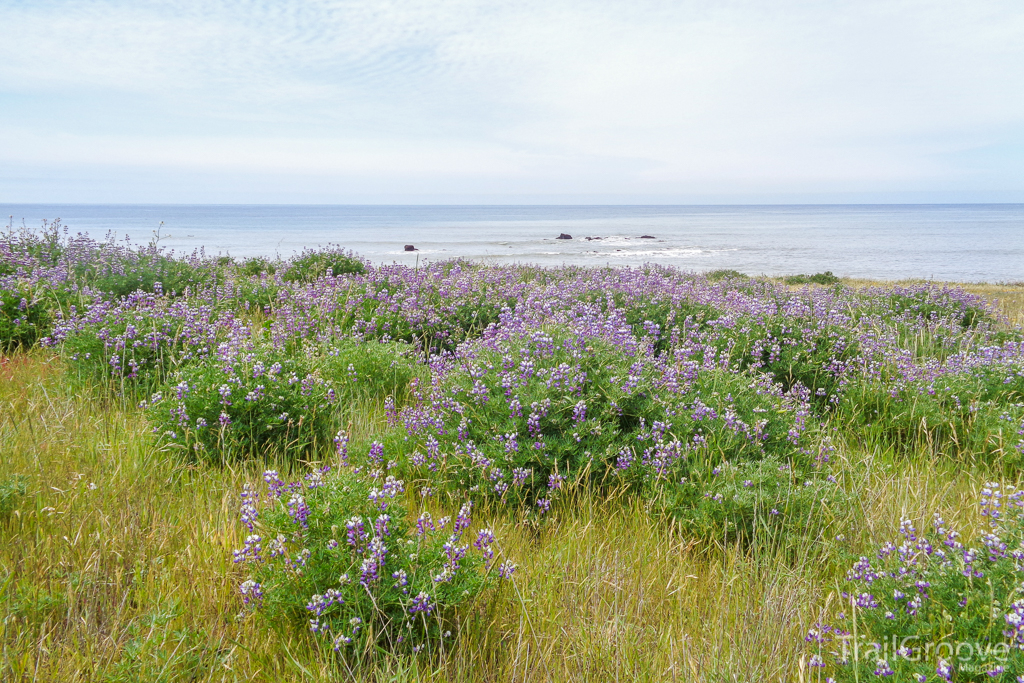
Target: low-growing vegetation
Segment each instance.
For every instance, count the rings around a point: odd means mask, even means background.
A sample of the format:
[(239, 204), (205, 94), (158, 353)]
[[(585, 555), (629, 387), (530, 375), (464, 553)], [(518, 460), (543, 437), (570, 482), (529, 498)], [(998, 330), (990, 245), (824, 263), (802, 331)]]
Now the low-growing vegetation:
[(373, 265), (342, 249), (309, 250), (291, 259), (229, 260), (69, 235), (57, 222), (38, 232), (11, 232), (0, 241), (0, 440), (0, 606), (4, 680), (832, 680), (1013, 681), (1024, 676), (1024, 499), (1018, 491), (1024, 454), (1024, 336), (1017, 308), (954, 285), (851, 283), (828, 273), (769, 280), (727, 270), (697, 275), (655, 265), (632, 269), (489, 267), (454, 260), (412, 268)]

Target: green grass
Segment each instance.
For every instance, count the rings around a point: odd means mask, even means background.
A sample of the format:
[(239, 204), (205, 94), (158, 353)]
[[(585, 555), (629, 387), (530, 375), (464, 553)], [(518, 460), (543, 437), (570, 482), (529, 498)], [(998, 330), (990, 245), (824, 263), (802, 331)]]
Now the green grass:
[[(257, 483), (264, 463), (224, 467), (184, 463), (176, 453), (156, 447), (140, 409), (66, 379), (60, 361), (35, 350), (4, 359), (0, 368), (0, 489), (5, 491), (0, 531), (0, 681), (304, 681), (325, 680), (548, 681), (808, 681), (802, 636), (836, 597), (850, 558), (891, 537), (903, 516), (925, 521), (936, 510), (962, 528), (978, 527), (975, 493), (982, 482), (1000, 474), (973, 462), (938, 458), (925, 449), (900, 454), (863, 444), (856, 433), (839, 434), (837, 456), (843, 483), (854, 494), (847, 540), (819, 548), (774, 549), (696, 543), (646, 511), (647, 501), (623, 494), (598, 498), (581, 488), (558, 502), (543, 527), (506, 514), (482, 511), (475, 522), (493, 526), (505, 553), (520, 563), (514, 582), (492, 591), (461, 615), (459, 646), (446, 654), (415, 658), (376, 654), (369, 669), (349, 671), (313, 638), (273, 630), (259, 618), (241, 618), (237, 589), (241, 576), (230, 555), (243, 541), (237, 519), (237, 494), (245, 482)], [(369, 437), (384, 419), (382, 407), (370, 404), (352, 419), (353, 439)], [(1008, 315), (1019, 321), (1024, 302), (1019, 286), (984, 291), (1003, 300)]]
[[(311, 640), (271, 631), (255, 619), (240, 619), (231, 549), (242, 545), (236, 518), (236, 494), (244, 481), (258, 479), (258, 470), (183, 465), (174, 454), (154, 449), (138, 410), (64, 390), (57, 361), (32, 353), (8, 364), (0, 395), (4, 477), (24, 476), (28, 489), (0, 532), (3, 676), (7, 680), (319, 680), (345, 674)], [(721, 547), (697, 547), (641, 510), (644, 501), (623, 497), (600, 501), (579, 490), (557, 509), (555, 521), (538, 530), (506, 516), (491, 519), (506, 552), (521, 562), (514, 587), (506, 587), (466, 615), (461, 646), (449, 657), (427, 662), (382, 657), (375, 668), (380, 680), (789, 680), (798, 676), (801, 637), (830, 597), (821, 587), (836, 583), (847, 565), (843, 557), (796, 558)], [(987, 473), (966, 473), (923, 458), (909, 461), (853, 449), (843, 450), (844, 467), (863, 490), (857, 515), (865, 536), (854, 545), (890, 535), (902, 515), (923, 517), (936, 508), (957, 521), (974, 514), (966, 502), (972, 486)]]

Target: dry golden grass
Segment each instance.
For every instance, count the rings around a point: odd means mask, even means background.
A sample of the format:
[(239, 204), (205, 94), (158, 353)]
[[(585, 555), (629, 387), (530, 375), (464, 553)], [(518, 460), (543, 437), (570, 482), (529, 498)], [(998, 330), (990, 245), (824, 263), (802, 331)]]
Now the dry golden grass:
[[(636, 498), (599, 501), (580, 490), (564, 502), (548, 525), (538, 529), (501, 514), (487, 521), (520, 567), (513, 584), (490, 594), (463, 615), (460, 646), (443, 659), (419, 660), (381, 655), (372, 668), (349, 673), (302, 634), (276, 633), (258, 619), (241, 619), (232, 549), (241, 544), (236, 495), (244, 482), (258, 480), (257, 465), (236, 469), (186, 465), (175, 454), (156, 449), (138, 409), (66, 383), (57, 360), (34, 352), (4, 361), (0, 374), (0, 481), (23, 475), (29, 492), (0, 528), (0, 679), (14, 681), (299, 681), (314, 680), (605, 681), (786, 681), (803, 679), (802, 636), (834, 594), (849, 561), (838, 551), (742, 551), (736, 548), (698, 547), (667, 525), (656, 521)], [(846, 445), (839, 454), (859, 505), (849, 513), (855, 522), (846, 545), (855, 553), (891, 536), (902, 516), (926, 520), (935, 510), (968, 527), (976, 522), (972, 494), (989, 473), (974, 466), (920, 457), (905, 459)], [(363, 413), (357, 428), (372, 431), (379, 414)], [(1008, 310), (1020, 315), (1020, 295)]]
[[(946, 284), (960, 288), (966, 291), (984, 297), (997, 305), (1013, 324), (1024, 324), (1024, 282), (994, 284), (982, 283), (934, 283), (938, 284)], [(909, 280), (896, 282), (849, 278), (842, 278), (843, 284), (856, 288), (875, 286), (885, 286), (919, 284), (927, 282), (923, 280)]]

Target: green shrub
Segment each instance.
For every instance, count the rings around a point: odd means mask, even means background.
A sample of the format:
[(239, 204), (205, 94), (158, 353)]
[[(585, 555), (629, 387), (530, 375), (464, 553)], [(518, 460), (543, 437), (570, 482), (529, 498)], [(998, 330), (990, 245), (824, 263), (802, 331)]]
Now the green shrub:
[(892, 448), (902, 454), (924, 447), (935, 453), (996, 461), (1012, 467), (1019, 467), (1024, 459), (1019, 434), (1024, 418), (1024, 377), (1010, 369), (993, 366), (937, 377), (930, 381), (895, 382), (863, 379), (852, 382), (844, 391), (837, 416), (841, 423), (862, 435), (868, 443)]
[(685, 534), (699, 538), (716, 540), (727, 544), (737, 542), (747, 545), (770, 546), (777, 550), (794, 552), (799, 548), (805, 551), (832, 539), (848, 528), (852, 509), (850, 497), (825, 467), (800, 467), (773, 457), (758, 461), (722, 464), (711, 469), (697, 466), (690, 469), (689, 476), (677, 484), (664, 486), (662, 505), (666, 514), (675, 519)]
[(457, 517), (435, 520), (424, 510), (413, 525), (403, 504), (404, 483), (389, 476), (358, 474), (349, 468), (330, 474), (325, 467), (306, 476), (305, 480), (285, 485), (273, 471), (266, 472), (267, 492), (264, 497), (248, 489), (242, 493), (242, 521), (248, 526), (245, 546), (235, 552), (235, 561), (246, 568), (247, 578), (240, 588), (244, 603), (276, 627), (311, 632), (348, 660), (360, 660), (376, 648), (409, 652), (444, 649), (453, 641), (458, 606), (472, 602), (498, 575), (509, 576), (514, 566), (496, 564), (494, 536), (487, 530), (469, 534), (471, 504), (463, 505)]
[[(397, 458), (412, 477), (429, 477), (449, 490), (545, 511), (563, 479), (604, 487), (628, 484), (642, 490), (653, 482), (678, 481), (694, 467), (757, 460), (770, 456), (789, 458), (805, 444), (806, 406), (787, 397), (767, 376), (700, 368), (694, 363), (682, 363), (668, 385), (655, 359), (641, 360), (604, 341), (592, 338), (583, 345), (565, 330), (551, 328), (549, 334), (537, 332), (527, 339), (511, 340), (500, 349), (478, 348), (472, 360), (451, 368), (435, 383), (433, 395), (418, 393), (416, 403), (393, 417), (407, 428), (390, 431), (382, 441), (387, 458)], [(424, 407), (446, 405), (440, 425)]]
[(811, 283), (825, 285), (835, 284), (840, 282), (840, 278), (836, 276), (830, 271), (826, 271), (822, 273), (817, 273), (809, 276), (803, 274), (786, 276), (782, 279), (786, 284), (791, 285), (806, 284)]
[(292, 260), (283, 274), (283, 280), (287, 282), (296, 282), (307, 283), (312, 282), (327, 275), (361, 274), (366, 271), (366, 264), (351, 252), (344, 252), (340, 250), (320, 251), (312, 251), (308, 250), (300, 256)]
[(513, 309), (516, 304), (514, 299), (485, 281), (475, 283), (472, 290), (455, 297), (445, 290), (446, 282), (435, 279), (427, 284), (421, 284), (412, 296), (408, 296), (407, 283), (385, 280), (372, 282), (361, 292), (357, 286), (352, 293), (358, 304), (340, 311), (336, 321), (340, 329), (350, 330), (365, 339), (399, 340), (419, 345), (426, 353), (452, 352), (464, 341), (476, 338), (490, 325), (498, 322), (503, 311)]
[(237, 265), (237, 272), (244, 276), (250, 277), (266, 275), (275, 275), (279, 264), (262, 257), (254, 257), (246, 259)]
[(73, 282), (80, 287), (86, 287), (104, 294), (105, 298), (118, 299), (140, 291), (161, 295), (180, 296), (187, 291), (194, 293), (200, 290), (218, 286), (225, 281), (223, 271), (225, 266), (216, 261), (197, 258), (182, 258), (151, 250), (106, 256), (97, 255), (88, 261), (76, 264), (73, 273)]
[(241, 314), (246, 315), (256, 312), (264, 313), (264, 320), (273, 318), (282, 299), (282, 294), (287, 292), (288, 286), (283, 284), (276, 278), (268, 274), (247, 277), (235, 278), (232, 282), (230, 288), (225, 288), (224, 292), (226, 296), (218, 302), (220, 308)]
[(814, 627), (806, 638), (813, 651), (809, 663), (814, 676), (829, 675), (839, 682), (887, 679), (898, 681), (1010, 681), (1024, 675), (1024, 549), (1024, 525), (1021, 518), (1022, 494), (990, 483), (981, 489), (981, 510), (992, 527), (972, 545), (964, 545), (959, 534), (936, 515), (929, 530), (919, 534), (910, 520), (902, 521), (899, 538), (882, 546), (873, 560), (862, 556), (850, 569), (831, 623)]
[(975, 328), (983, 323), (989, 324), (997, 322), (991, 310), (980, 297), (966, 295), (963, 290), (946, 287), (913, 288), (896, 288), (887, 298), (883, 311), (891, 320), (902, 317), (937, 321), (945, 319), (953, 320), (964, 330)]
[(826, 271), (822, 273), (817, 273), (809, 277), (810, 282), (818, 284), (827, 285), (835, 284), (840, 282), (840, 278), (836, 276), (830, 271)]
[(760, 356), (752, 365), (768, 372), (787, 391), (799, 383), (810, 390), (810, 400), (822, 413), (836, 402), (841, 389), (841, 379), (832, 368), (836, 366), (842, 367), (859, 356), (859, 345), (851, 330), (835, 325), (826, 325), (813, 328), (809, 333), (805, 330), (796, 330), (781, 323), (768, 328), (768, 342), (759, 346)]
[(286, 354), (265, 344), (249, 349), (238, 349), (236, 354), (226, 357), (223, 352), (200, 359), (175, 373), (166, 387), (145, 403), (156, 432), (170, 443), (184, 448), (191, 457), (218, 462), (249, 456), (286, 453), (293, 458), (307, 457), (328, 444), (337, 427), (335, 405), (338, 396), (317, 371), (315, 359), (306, 354)]
[(46, 301), (36, 298), (32, 292), (16, 287), (11, 288), (0, 285), (0, 352), (8, 352), (15, 349), (30, 347), (51, 330), (52, 314)]
[(94, 381), (113, 382), (122, 390), (130, 392), (138, 388), (151, 392), (176, 369), (208, 356), (229, 340), (234, 344), (248, 336), (248, 329), (229, 315), (224, 325), (219, 323), (217, 310), (212, 305), (143, 293), (139, 293), (119, 302), (100, 302), (93, 307), (87, 316), (57, 329), (52, 338), (41, 340), (48, 345), (57, 346), (77, 376)]
[(410, 385), (415, 379), (424, 379), (426, 375), (424, 366), (417, 363), (417, 350), (411, 345), (401, 342), (382, 343), (374, 341), (361, 342), (349, 339), (339, 339), (324, 347), (318, 359), (318, 366), (321, 374), (337, 392), (340, 399), (347, 401), (383, 400), (390, 398), (394, 405), (401, 406), (408, 396)]
[(654, 352), (661, 353), (669, 349), (671, 341), (671, 330), (683, 325), (688, 329), (707, 329), (710, 322), (721, 318), (723, 313), (712, 306), (690, 302), (650, 301), (645, 300), (626, 302), (621, 295), (617, 297), (617, 307), (624, 311), (626, 322), (631, 326), (634, 336), (638, 339), (646, 339), (652, 341)]
[(412, 358), (412, 349), (404, 344), (359, 343), (351, 340), (339, 340), (330, 346), (281, 349), (266, 343), (255, 343), (230, 350), (223, 347), (216, 353), (185, 364), (146, 404), (156, 432), (199, 458), (218, 462), (237, 457), (286, 454), (290, 458), (314, 457), (318, 450), (328, 446), (346, 412), (354, 405), (385, 401), (390, 407), (403, 404), (410, 384), (422, 371)]
[(747, 369), (767, 373), (787, 392), (800, 385), (810, 390), (809, 400), (822, 416), (834, 406), (842, 387), (841, 377), (835, 369), (843, 367), (860, 356), (860, 347), (854, 331), (841, 325), (808, 320), (805, 324), (795, 325), (792, 320), (781, 316), (774, 316), (762, 321), (742, 320), (724, 333), (714, 331), (695, 359), (707, 363), (710, 350), (738, 371)]
[(749, 277), (745, 274), (732, 269), (719, 269), (705, 273), (705, 277), (712, 282), (717, 282), (729, 279), (745, 279)]

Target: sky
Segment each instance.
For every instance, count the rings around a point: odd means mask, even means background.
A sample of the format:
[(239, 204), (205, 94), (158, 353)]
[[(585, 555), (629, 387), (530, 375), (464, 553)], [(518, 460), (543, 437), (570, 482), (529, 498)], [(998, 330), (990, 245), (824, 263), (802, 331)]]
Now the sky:
[(51, 203), (867, 203), (1024, 202), (1024, 4), (1017, 0), (858, 0), (675, 0), (490, 0), (304, 0), (0, 0), (0, 201)]

